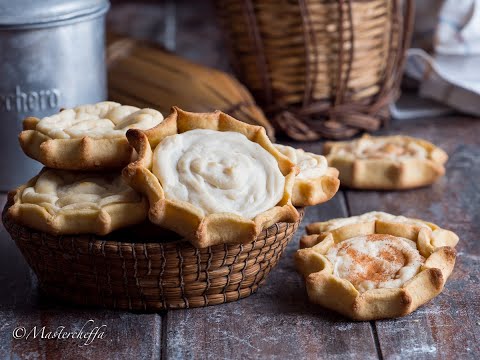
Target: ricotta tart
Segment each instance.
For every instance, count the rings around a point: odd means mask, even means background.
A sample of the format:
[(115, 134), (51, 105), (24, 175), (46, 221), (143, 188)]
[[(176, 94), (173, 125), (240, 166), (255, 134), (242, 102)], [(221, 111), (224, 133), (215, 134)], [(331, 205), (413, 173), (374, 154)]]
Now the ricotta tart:
[[(418, 232), (423, 227), (432, 230), (437, 237), (444, 238), (450, 238), (452, 243), (458, 241), (458, 237), (452, 232), (440, 228), (436, 225), (422, 220), (389, 214), (389, 213), (377, 211), (372, 211), (361, 215), (344, 218), (337, 218), (322, 222), (315, 222), (307, 225), (306, 228), (307, 235), (302, 237), (300, 241), (300, 247), (311, 247), (320, 241), (326, 234), (331, 233), (334, 238), (345, 238), (349, 236), (349, 232), (359, 229), (371, 229), (377, 228), (381, 231), (385, 227), (389, 227), (390, 224), (396, 225), (397, 230), (401, 234), (405, 231), (409, 230)], [(403, 225), (409, 225), (405, 228)]]
[(122, 173), (132, 187), (147, 195), (150, 205), (149, 219), (154, 223), (174, 231), (190, 240), (193, 245), (200, 248), (222, 243), (243, 243), (252, 241), (263, 229), (281, 221), (295, 222), (300, 216), (290, 200), (296, 172), (296, 166), (272, 145), (262, 127), (245, 124), (219, 111), (212, 113), (189, 113), (174, 107), (172, 112), (163, 123), (148, 131), (130, 130), (126, 136), (139, 155), (137, 160), (126, 167)]
[(453, 232), (442, 229), (431, 223), (385, 213), (374, 212), (350, 218), (335, 219), (322, 223), (317, 223), (309, 230), (316, 229), (321, 233), (308, 235), (310, 239), (295, 255), (295, 262), (298, 270), (305, 278), (309, 300), (356, 320), (370, 320), (399, 317), (410, 313), (436, 296), (441, 292), (454, 267), (456, 254), (454, 248), (459, 239)]
[(40, 119), (33, 117), (26, 118), (23, 123), (24, 130), (20, 134), (19, 139), (22, 149), (27, 155), (48, 167), (67, 170), (92, 170), (106, 168), (120, 168), (128, 164), (131, 159), (133, 152), (125, 136), (127, 130), (132, 128), (143, 129), (148, 129), (157, 125), (163, 121), (162, 113), (152, 109), (140, 109), (136, 107), (123, 105), (113, 102), (101, 102), (91, 105), (84, 105), (69, 109), (65, 109), (54, 115)]
[(332, 265), (334, 276), (348, 280), (358, 291), (362, 293), (368, 290), (382, 288), (399, 288), (418, 273), (425, 260), (418, 251), (414, 242), (408, 239), (384, 234), (368, 234), (354, 237), (341, 242), (331, 247), (325, 255)]
[(8, 214), (14, 221), (37, 230), (55, 235), (70, 234), (92, 234), (105, 235), (119, 228), (143, 222), (147, 218), (148, 204), (146, 199), (127, 185), (120, 173), (109, 174), (58, 170), (44, 168), (39, 175), (9, 194), (9, 200), (13, 203), (8, 210)]
[(279, 144), (274, 145), (279, 151), (290, 159), (297, 167), (299, 171), (295, 178), (292, 197), (292, 202), (294, 206), (310, 206), (319, 204), (328, 201), (335, 195), (338, 190), (340, 183), (338, 179), (338, 170), (328, 166), (327, 160), (324, 156), (315, 154), (310, 152), (306, 152), (302, 149), (296, 149), (292, 147)]
[(429, 142), (421, 139), (401, 135), (376, 137), (365, 135), (359, 139), (342, 142), (326, 142), (324, 148), (324, 153), (330, 165), (338, 169), (340, 173), (339, 177), (342, 184), (348, 187), (360, 189), (383, 189), (387, 190), (406, 189), (429, 185), (445, 174), (444, 165), (448, 158), (447, 154), (441, 149)]

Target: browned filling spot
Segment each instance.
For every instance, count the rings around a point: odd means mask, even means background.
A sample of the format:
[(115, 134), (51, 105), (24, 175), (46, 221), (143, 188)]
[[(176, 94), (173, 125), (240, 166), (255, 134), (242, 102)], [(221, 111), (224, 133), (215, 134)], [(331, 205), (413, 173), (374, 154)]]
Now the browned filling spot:
[[(376, 257), (368, 254), (362, 253), (352, 248), (353, 244), (344, 242), (341, 243), (337, 254), (346, 253), (352, 260), (357, 265), (355, 270), (351, 271), (345, 279), (349, 281), (355, 286), (366, 280), (371, 281), (377, 284), (396, 278), (398, 273), (407, 263), (408, 259), (401, 250), (390, 244), (386, 244), (379, 252)], [(371, 242), (375, 241), (388, 240), (395, 242), (398, 241), (396, 237), (384, 234), (372, 234), (366, 236), (366, 240)]]

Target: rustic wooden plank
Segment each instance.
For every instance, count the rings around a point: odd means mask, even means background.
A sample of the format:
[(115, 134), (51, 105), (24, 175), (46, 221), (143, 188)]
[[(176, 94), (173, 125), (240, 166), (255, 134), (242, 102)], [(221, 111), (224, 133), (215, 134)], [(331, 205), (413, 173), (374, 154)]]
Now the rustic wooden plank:
[[(308, 209), (304, 220), (293, 241), (288, 247), (279, 264), (272, 272), (263, 287), (255, 294), (245, 299), (232, 303), (197, 309), (169, 311), (166, 317), (166, 345), (164, 354), (166, 359), (187, 358), (213, 358), (246, 359), (263, 357), (274, 358), (353, 358), (377, 358), (374, 337), (369, 323), (357, 323), (349, 322), (335, 314), (309, 303), (302, 279), (295, 271), (293, 261), (293, 254), (298, 247), (298, 239), (304, 232), (304, 225), (313, 221), (347, 215), (343, 194), (338, 194), (330, 202)], [(318, 145), (308, 145), (310, 150), (318, 150)]]
[(450, 156), (445, 177), (432, 187), (409, 191), (395, 192), (347, 191), (348, 204), (353, 214), (358, 214), (373, 210), (380, 210), (429, 220), (456, 232), (460, 237), (456, 267), (442, 294), (409, 316), (397, 320), (379, 321), (376, 324), (382, 355), (387, 359), (407, 358), (424, 359), (440, 358), (445, 359), (472, 359), (480, 357), (480, 296), (480, 242), (477, 237), (480, 232), (480, 187), (478, 183), (480, 176), (480, 122), (474, 119), (449, 117), (441, 119), (431, 119), (395, 122), (389, 133), (403, 133), (424, 138), (432, 141), (447, 151)]
[[(27, 308), (31, 306), (33, 302), (37, 302), (38, 296), (36, 288), (36, 280), (20, 252), (5, 230), (0, 220), (0, 282), (2, 291), (0, 291), (0, 310), (11, 308)], [(0, 209), (3, 209), (6, 202), (6, 194), (0, 194)]]
[[(104, 357), (123, 359), (148, 358), (159, 359), (161, 351), (161, 316), (157, 314), (134, 314), (126, 312), (81, 308), (60, 304), (39, 294), (36, 279), (1, 223), (0, 228), (0, 290), (0, 349), (0, 358), (5, 359), (45, 358), (52, 359), (72, 358), (85, 359), (93, 359)], [(41, 339), (40, 333), (43, 326), (45, 326), (44, 334), (64, 326), (63, 332), (79, 331), (83, 327), (85, 333), (99, 326), (99, 331), (94, 340), (92, 335), (90, 344), (84, 345), (87, 339), (67, 339), (61, 340)], [(24, 327), (28, 332), (36, 326), (39, 335), (35, 339), (32, 333), (28, 339), (14, 339), (12, 334), (15, 328)], [(3, 193), (0, 197), (0, 207), (3, 208), (6, 197)], [(104, 333), (103, 339), (97, 337), (102, 332)], [(19, 330), (19, 336), (24, 331)]]
[[(59, 359), (95, 359), (105, 357), (119, 359), (130, 359), (143, 358), (160, 359), (160, 344), (161, 320), (159, 315), (133, 314), (109, 311), (86, 310), (62, 308), (57, 305), (47, 304), (48, 309), (30, 309), (23, 311), (7, 311), (1, 313), (2, 323), (0, 355), (2, 359), (12, 358), (17, 359), (38, 358)], [(47, 335), (49, 331), (53, 333), (64, 327), (63, 333), (83, 331), (87, 338), (81, 339), (76, 338), (58, 339), (41, 339), (42, 326), (46, 326), (43, 334)], [(13, 339), (12, 333), (16, 327), (24, 327), (27, 332), (36, 327), (39, 335), (34, 339), (34, 333), (27, 339)], [(92, 336), (88, 335), (89, 331), (93, 331)], [(98, 333), (94, 329), (98, 327)], [(22, 330), (19, 334), (23, 334)]]

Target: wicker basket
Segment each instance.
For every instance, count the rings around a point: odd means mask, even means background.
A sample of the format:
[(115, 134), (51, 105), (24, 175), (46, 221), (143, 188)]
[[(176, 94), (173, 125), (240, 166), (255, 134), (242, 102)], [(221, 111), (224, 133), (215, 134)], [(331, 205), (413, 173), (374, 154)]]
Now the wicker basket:
[(277, 126), (293, 138), (299, 140), (315, 140), (321, 137), (334, 138), (350, 137), (362, 131), (375, 131), (389, 118), (388, 104), (397, 97), (405, 51), (409, 44), (413, 23), (413, 0), (216, 0), (218, 11), (229, 40), (233, 64), (240, 79), (246, 84)]
[(33, 230), (15, 223), (6, 215), (7, 203), (2, 216), (5, 227), (38, 277), (40, 286), (47, 294), (75, 304), (99, 306), (118, 309), (153, 311), (167, 309), (200, 307), (234, 301), (248, 296), (255, 292), (278, 261), (285, 248), (293, 236), (303, 216), (303, 210), (299, 210), (301, 217), (297, 223), (279, 223), (263, 231), (255, 241), (244, 245), (219, 245), (203, 249), (196, 249), (187, 242), (179, 239), (177, 235), (166, 231), (160, 237), (161, 243), (139, 233), (138, 229), (128, 229), (111, 234), (107, 237), (98, 237), (93, 235), (73, 236), (55, 236)]

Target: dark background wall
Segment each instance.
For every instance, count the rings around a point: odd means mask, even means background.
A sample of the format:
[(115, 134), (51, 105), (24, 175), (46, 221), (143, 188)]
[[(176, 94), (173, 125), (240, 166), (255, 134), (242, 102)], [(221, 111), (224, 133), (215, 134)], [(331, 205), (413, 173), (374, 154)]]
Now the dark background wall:
[(227, 54), (222, 33), (219, 26), (212, 0), (176, 0), (143, 1), (139, 2), (114, 0), (110, 11), (107, 17), (107, 25), (109, 30), (117, 33), (129, 35), (136, 38), (151, 40), (189, 59), (202, 64), (215, 67), (224, 70), (229, 70)]

